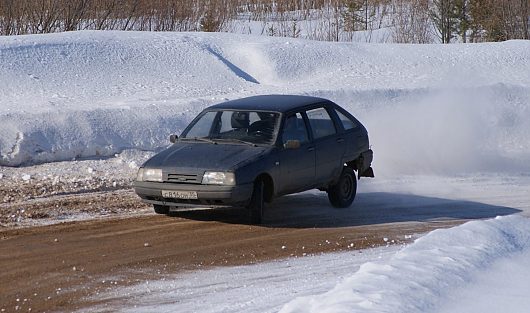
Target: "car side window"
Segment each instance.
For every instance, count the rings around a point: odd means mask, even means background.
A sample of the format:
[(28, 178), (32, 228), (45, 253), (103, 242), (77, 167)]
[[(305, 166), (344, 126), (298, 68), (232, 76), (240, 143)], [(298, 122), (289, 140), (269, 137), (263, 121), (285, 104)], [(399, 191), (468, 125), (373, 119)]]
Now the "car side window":
[(335, 134), (336, 130), (333, 121), (330, 116), (326, 109), (322, 107), (316, 109), (310, 110), (306, 112), (309, 122), (311, 126), (314, 139), (316, 139), (324, 137)]
[(283, 145), (289, 140), (298, 140), (302, 144), (308, 142), (308, 133), (301, 113), (298, 113), (287, 116), (283, 129), (282, 137)]
[(335, 111), (341, 122), (345, 130), (353, 129), (357, 127), (357, 124), (352, 120), (344, 114), (338, 110), (335, 110)]

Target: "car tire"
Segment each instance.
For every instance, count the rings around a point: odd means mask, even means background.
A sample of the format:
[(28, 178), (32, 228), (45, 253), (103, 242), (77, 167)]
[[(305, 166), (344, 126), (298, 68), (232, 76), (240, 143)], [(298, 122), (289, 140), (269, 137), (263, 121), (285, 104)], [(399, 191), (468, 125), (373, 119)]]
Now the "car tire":
[(264, 181), (260, 179), (255, 182), (254, 185), (250, 203), (247, 207), (251, 224), (258, 225), (262, 223), (263, 214), (264, 208)]
[(160, 214), (168, 214), (169, 212), (169, 206), (160, 205), (156, 205), (155, 203), (154, 208), (155, 213)]
[(350, 206), (354, 200), (356, 195), (357, 183), (355, 172), (349, 167), (344, 167), (338, 182), (334, 185), (329, 188), (327, 192), (328, 194), (328, 198), (333, 207), (340, 208), (346, 208)]

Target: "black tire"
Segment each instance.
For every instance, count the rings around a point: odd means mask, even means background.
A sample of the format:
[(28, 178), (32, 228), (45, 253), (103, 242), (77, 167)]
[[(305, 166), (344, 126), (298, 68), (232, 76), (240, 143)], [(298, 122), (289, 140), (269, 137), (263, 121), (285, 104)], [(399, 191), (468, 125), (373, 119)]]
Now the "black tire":
[(155, 213), (160, 214), (168, 214), (169, 212), (169, 206), (157, 205), (155, 203), (154, 208)]
[(348, 167), (344, 167), (344, 168), (338, 182), (334, 185), (329, 188), (327, 192), (329, 200), (333, 207), (340, 208), (346, 208), (350, 206), (353, 202), (355, 198), (356, 194), (357, 185), (357, 181), (355, 173), (352, 169)]
[(263, 214), (264, 208), (264, 181), (260, 179), (255, 182), (254, 185), (253, 191), (249, 205), (247, 207), (251, 224), (258, 225), (262, 223)]

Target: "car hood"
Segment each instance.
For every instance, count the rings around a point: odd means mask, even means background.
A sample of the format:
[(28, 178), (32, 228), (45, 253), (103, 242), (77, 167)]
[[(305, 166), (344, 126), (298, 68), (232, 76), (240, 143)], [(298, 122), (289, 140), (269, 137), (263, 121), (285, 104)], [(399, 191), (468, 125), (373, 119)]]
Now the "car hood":
[(170, 147), (154, 156), (143, 165), (147, 167), (161, 168), (172, 172), (176, 171), (182, 173), (195, 173), (207, 170), (235, 170), (237, 166), (257, 158), (271, 148), (268, 147), (253, 146), (242, 144), (234, 144), (218, 143), (218, 144), (199, 142), (177, 142)]

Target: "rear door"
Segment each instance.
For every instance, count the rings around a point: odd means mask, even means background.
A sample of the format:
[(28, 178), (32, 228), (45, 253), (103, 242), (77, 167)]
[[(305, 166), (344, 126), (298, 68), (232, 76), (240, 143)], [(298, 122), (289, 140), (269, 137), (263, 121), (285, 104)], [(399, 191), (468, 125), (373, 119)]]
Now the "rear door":
[(315, 177), (317, 182), (324, 185), (339, 177), (343, 167), (342, 159), (345, 151), (344, 138), (338, 132), (339, 128), (335, 124), (334, 120), (332, 119), (327, 107), (323, 105), (306, 111), (306, 113), (309, 123), (316, 154), (316, 173)]
[(338, 106), (334, 108), (334, 113), (336, 114), (337, 120), (340, 124), (343, 134), (342, 135), (345, 140), (345, 146), (344, 161), (350, 161), (358, 158), (361, 153), (369, 149), (368, 142), (368, 138), (367, 133), (364, 127), (352, 116), (343, 109)]

